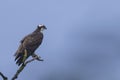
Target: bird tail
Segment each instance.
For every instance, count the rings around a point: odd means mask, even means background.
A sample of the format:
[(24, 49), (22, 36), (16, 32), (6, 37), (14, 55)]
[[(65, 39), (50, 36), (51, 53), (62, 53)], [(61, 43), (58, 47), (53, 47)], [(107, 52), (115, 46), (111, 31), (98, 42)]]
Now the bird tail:
[[(15, 56), (16, 65), (17, 63), (19, 67), (23, 62), (24, 64), (25, 60), (30, 56), (28, 55), (27, 54), (27, 50), (25, 48), (24, 53), (17, 53), (16, 58)], [(16, 60), (17, 60), (17, 61), (16, 62)]]
[(20, 54), (16, 55), (15, 60), (17, 65), (20, 66), (23, 62), (24, 64), (23, 57), (24, 59), (24, 54), (22, 53), (18, 53)]

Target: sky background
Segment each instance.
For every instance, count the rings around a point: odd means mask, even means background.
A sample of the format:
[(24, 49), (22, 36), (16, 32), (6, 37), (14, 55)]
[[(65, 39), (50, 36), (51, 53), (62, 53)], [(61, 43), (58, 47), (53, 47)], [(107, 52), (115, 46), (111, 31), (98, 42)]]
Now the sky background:
[(3, 72), (10, 80), (18, 68), (14, 61), (14, 56), (13, 56), (17, 49), (19, 45), (20, 40), (26, 35), (30, 33), (35, 30), (38, 24), (42, 24), (46, 25), (47, 29), (44, 33), (44, 39), (42, 45), (35, 52), (45, 60), (42, 62), (35, 61), (27, 65), (27, 66), (22, 72), (19, 76), (17, 80), (120, 80), (120, 0), (1, 0), (0, 3), (0, 55), (1, 53), (0, 60), (0, 71)]

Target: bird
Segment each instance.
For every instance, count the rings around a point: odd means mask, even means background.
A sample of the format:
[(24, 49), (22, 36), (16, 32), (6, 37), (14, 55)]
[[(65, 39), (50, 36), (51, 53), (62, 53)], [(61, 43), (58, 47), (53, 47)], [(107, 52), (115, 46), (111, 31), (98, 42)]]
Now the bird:
[[(31, 57), (37, 56), (35, 53), (36, 49), (40, 46), (43, 40), (43, 32), (46, 28), (47, 29), (45, 25), (44, 24), (41, 24), (37, 25), (37, 27), (34, 31), (23, 38), (20, 42), (20, 44), (17, 50), (14, 55), (15, 57), (16, 64), (19, 66), (24, 63), (29, 56), (33, 56)], [(27, 57), (24, 57), (25, 56)]]

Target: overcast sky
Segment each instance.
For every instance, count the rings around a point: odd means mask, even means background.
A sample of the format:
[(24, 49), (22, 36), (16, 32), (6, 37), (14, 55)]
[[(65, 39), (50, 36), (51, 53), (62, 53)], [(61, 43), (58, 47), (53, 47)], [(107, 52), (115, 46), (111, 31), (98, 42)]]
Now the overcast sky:
[(42, 45), (35, 52), (45, 60), (42, 62), (35, 61), (27, 65), (27, 66), (24, 70), (19, 76), (17, 80), (120, 80), (120, 0), (1, 0), (0, 3), (0, 55), (1, 53), (0, 60), (0, 71), (4, 73), (10, 79), (15, 73), (18, 68), (14, 61), (14, 57), (13, 55), (16, 51), (19, 45), (20, 40), (26, 35), (30, 33), (36, 29), (37, 24), (42, 24), (46, 25), (47, 29), (44, 33), (44, 39)]

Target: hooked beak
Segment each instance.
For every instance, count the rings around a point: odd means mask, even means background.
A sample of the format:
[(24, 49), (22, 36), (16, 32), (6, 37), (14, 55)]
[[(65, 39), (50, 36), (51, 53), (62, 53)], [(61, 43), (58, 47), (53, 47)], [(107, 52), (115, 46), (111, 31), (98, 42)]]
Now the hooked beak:
[(47, 28), (45, 27), (43, 28), (47, 30)]

